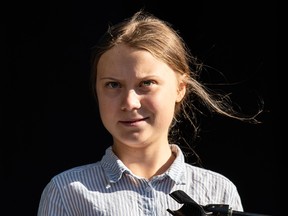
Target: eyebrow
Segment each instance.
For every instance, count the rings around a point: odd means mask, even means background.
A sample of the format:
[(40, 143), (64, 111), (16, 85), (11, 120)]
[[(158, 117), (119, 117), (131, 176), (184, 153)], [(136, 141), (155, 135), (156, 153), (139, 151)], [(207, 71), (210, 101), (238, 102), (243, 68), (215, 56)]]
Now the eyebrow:
[[(135, 78), (141, 80), (146, 79), (152, 79), (161, 78), (161, 76), (157, 75), (149, 75), (141, 77), (137, 77)], [(104, 77), (99, 77), (100, 80), (104, 80), (108, 79), (111, 80), (115, 80), (120, 81), (124, 79), (115, 77), (108, 76), (102, 76)]]

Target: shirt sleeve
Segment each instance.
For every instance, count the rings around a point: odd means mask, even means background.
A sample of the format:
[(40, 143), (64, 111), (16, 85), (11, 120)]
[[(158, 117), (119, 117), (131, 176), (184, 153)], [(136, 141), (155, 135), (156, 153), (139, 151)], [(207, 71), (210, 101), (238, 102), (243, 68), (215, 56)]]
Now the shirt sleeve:
[(60, 195), (59, 190), (53, 181), (50, 181), (46, 186), (42, 192), (39, 204), (37, 216), (67, 216), (67, 214)]
[(243, 206), (241, 200), (241, 198), (238, 191), (237, 190), (237, 189), (234, 185), (234, 190), (232, 194), (231, 204), (230, 205), (232, 206), (229, 206), (233, 209), (231, 210), (240, 211), (244, 211)]

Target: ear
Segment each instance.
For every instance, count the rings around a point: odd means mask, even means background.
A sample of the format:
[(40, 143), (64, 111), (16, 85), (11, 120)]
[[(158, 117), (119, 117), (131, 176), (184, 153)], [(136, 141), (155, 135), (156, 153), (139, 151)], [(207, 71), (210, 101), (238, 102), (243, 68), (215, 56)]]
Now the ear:
[(177, 94), (176, 102), (178, 103), (179, 102), (184, 98), (186, 91), (186, 85), (187, 85), (185, 81), (185, 75), (182, 75), (179, 80)]

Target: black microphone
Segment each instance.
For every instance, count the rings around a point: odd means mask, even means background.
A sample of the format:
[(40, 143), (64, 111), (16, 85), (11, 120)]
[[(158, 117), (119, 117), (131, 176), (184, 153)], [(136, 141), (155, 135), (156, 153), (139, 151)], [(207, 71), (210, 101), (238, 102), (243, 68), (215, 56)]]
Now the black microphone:
[(237, 211), (232, 210), (229, 206), (230, 205), (222, 204), (209, 204), (205, 206), (202, 206), (198, 204), (182, 190), (178, 190), (169, 194), (171, 197), (179, 203), (184, 204), (181, 208), (177, 210), (173, 210), (167, 209), (168, 212), (173, 215), (178, 216), (272, 216), (270, 215), (258, 214), (245, 212)]

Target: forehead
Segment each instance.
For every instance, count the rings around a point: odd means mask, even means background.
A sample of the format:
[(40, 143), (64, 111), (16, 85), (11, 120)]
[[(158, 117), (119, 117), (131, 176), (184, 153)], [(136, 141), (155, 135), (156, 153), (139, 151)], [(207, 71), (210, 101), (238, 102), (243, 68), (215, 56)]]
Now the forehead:
[(120, 74), (131, 73), (146, 74), (150, 74), (162, 76), (165, 74), (171, 73), (175, 75), (174, 71), (164, 62), (156, 58), (149, 52), (141, 49), (137, 49), (121, 44), (114, 47), (104, 53), (100, 58), (97, 67), (97, 71), (98, 75), (109, 74), (116, 74), (114, 75)]
[(115, 46), (103, 53), (99, 60), (98, 66), (99, 64), (100, 66), (103, 61), (105, 64), (109, 63), (110, 65), (117, 64), (117, 65), (126, 64), (129, 66), (135, 64), (146, 63), (146, 64), (150, 62), (156, 64), (162, 62), (157, 59), (149, 52), (145, 50), (141, 49), (137, 49), (123, 44), (120, 44)]

